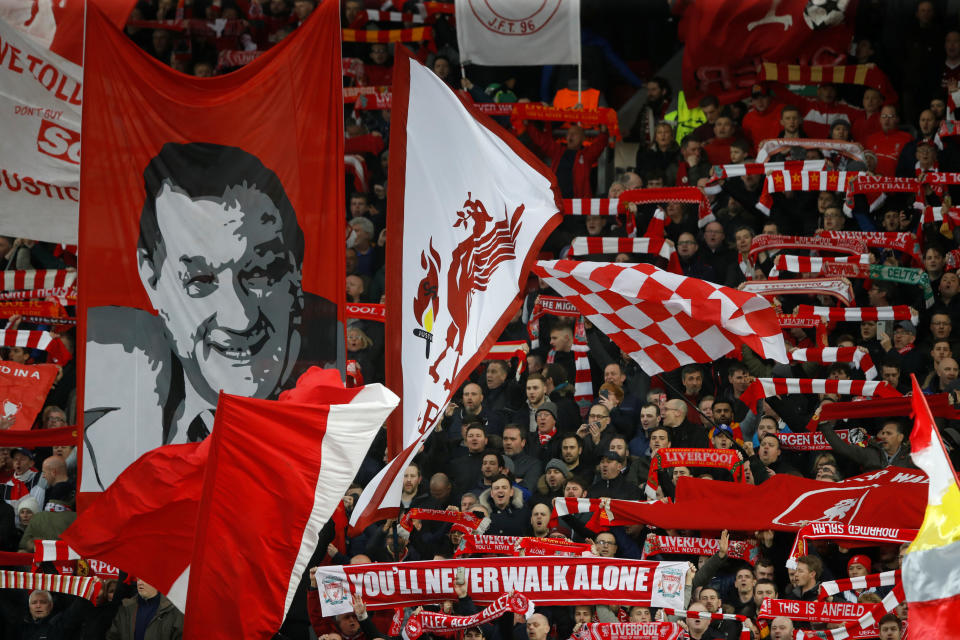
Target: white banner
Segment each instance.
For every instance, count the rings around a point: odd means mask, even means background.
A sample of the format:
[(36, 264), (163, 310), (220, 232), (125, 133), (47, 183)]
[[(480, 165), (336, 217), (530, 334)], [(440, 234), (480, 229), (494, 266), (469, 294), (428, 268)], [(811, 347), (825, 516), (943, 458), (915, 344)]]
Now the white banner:
[(0, 234), (52, 242), (77, 243), (80, 165), (80, 120), (82, 97), (82, 71), (80, 67), (52, 53), (0, 19), (0, 129), (3, 139), (0, 149)]
[(496, 66), (563, 64), (579, 64), (581, 59), (580, 34), (580, 0), (456, 0), (456, 21), (458, 42), (461, 60), (472, 64)]
[(394, 111), (390, 164), (391, 223), (387, 242), (387, 342), (388, 346), (387, 385), (402, 397), (402, 436), (394, 424), (389, 442), (395, 451), (406, 449), (370, 483), (353, 515), (355, 524), (366, 509), (395, 508), (400, 505), (400, 471), (416, 451), (416, 444), (430, 433), (456, 388), (487, 353), (519, 305), (530, 267), (544, 239), (560, 221), (562, 205), (549, 170), (512, 137), (487, 118), (467, 110), (457, 96), (429, 70), (400, 52), (395, 68)]

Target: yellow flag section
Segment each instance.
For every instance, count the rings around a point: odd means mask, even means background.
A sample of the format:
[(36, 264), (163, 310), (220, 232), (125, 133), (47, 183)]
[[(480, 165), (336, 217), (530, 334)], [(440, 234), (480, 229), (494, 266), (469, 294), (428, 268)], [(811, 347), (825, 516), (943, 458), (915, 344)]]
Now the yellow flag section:
[(960, 639), (960, 626), (955, 625), (960, 616), (960, 488), (957, 477), (934, 423), (932, 414), (915, 378), (914, 377), (912, 401), (915, 425), (910, 436), (913, 460), (929, 477), (928, 502), (922, 526), (904, 558), (902, 570), (904, 588), (908, 604), (908, 625), (912, 637), (936, 637), (940, 640)]

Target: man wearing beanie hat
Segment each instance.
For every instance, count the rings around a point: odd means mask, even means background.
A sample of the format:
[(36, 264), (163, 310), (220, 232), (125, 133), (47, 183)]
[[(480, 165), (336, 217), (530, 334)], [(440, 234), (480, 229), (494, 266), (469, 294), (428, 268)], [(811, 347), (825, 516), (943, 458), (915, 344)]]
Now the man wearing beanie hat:
[(534, 498), (535, 502), (541, 502), (552, 505), (553, 498), (559, 497), (563, 497), (563, 489), (565, 482), (573, 476), (566, 464), (560, 458), (551, 458), (546, 465), (544, 474), (538, 479)]
[(557, 422), (558, 409), (556, 404), (551, 401), (546, 401), (534, 412), (537, 425), (537, 431), (529, 437), (531, 452), (542, 461), (548, 461), (553, 458), (559, 458), (560, 438), (556, 437), (558, 433)]
[[(872, 570), (872, 560), (866, 555), (862, 554), (853, 555), (848, 561), (847, 568), (849, 578), (862, 577), (870, 574)], [(859, 601), (859, 597), (865, 593), (876, 593), (879, 591), (874, 587), (863, 589), (854, 589), (846, 591), (840, 594), (846, 601), (855, 603)], [(884, 596), (883, 592), (877, 595)]]

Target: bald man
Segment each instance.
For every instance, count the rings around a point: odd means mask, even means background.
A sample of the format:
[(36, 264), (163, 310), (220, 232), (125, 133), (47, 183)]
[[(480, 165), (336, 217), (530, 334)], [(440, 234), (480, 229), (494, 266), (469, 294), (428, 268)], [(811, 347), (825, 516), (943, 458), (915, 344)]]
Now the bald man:
[(792, 640), (794, 628), (791, 620), (783, 616), (774, 618), (770, 624), (770, 640)]
[(526, 627), (528, 640), (546, 640), (548, 634), (550, 630), (550, 624), (548, 620), (543, 614), (535, 613), (526, 622)]
[(665, 402), (662, 419), (662, 424), (670, 429), (670, 440), (673, 447), (682, 448), (703, 448), (710, 447), (704, 427), (692, 424), (686, 420), (688, 405), (680, 399), (672, 399)]
[(65, 459), (58, 456), (50, 456), (44, 460), (41, 469), (42, 476), (46, 483), (47, 487), (45, 494), (45, 504), (53, 500), (64, 506), (73, 507), (75, 500), (75, 493), (74, 484), (69, 481)]
[(710, 619), (702, 619), (692, 615), (695, 612), (707, 612), (706, 606), (700, 602), (694, 602), (687, 609), (688, 613), (686, 621), (690, 637), (694, 640), (716, 640), (724, 636), (710, 628)]

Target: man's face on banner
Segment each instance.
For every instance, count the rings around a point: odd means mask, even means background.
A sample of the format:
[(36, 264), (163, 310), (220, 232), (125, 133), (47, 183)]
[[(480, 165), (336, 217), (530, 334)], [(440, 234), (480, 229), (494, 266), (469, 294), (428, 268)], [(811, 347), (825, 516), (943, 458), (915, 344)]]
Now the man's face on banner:
[[(218, 390), (249, 397), (269, 397), (282, 382), (293, 335), (292, 324), (300, 304), (301, 272), (291, 251), (285, 246), (282, 232), (283, 218), (272, 200), (256, 188), (244, 185), (228, 187), (221, 198), (211, 196), (194, 199), (166, 185), (156, 200), (157, 221), (166, 250), (154, 286), (144, 285), (166, 328), (172, 345), (195, 389), (214, 403)], [(149, 284), (154, 266), (149, 260), (142, 262), (143, 281)]]

